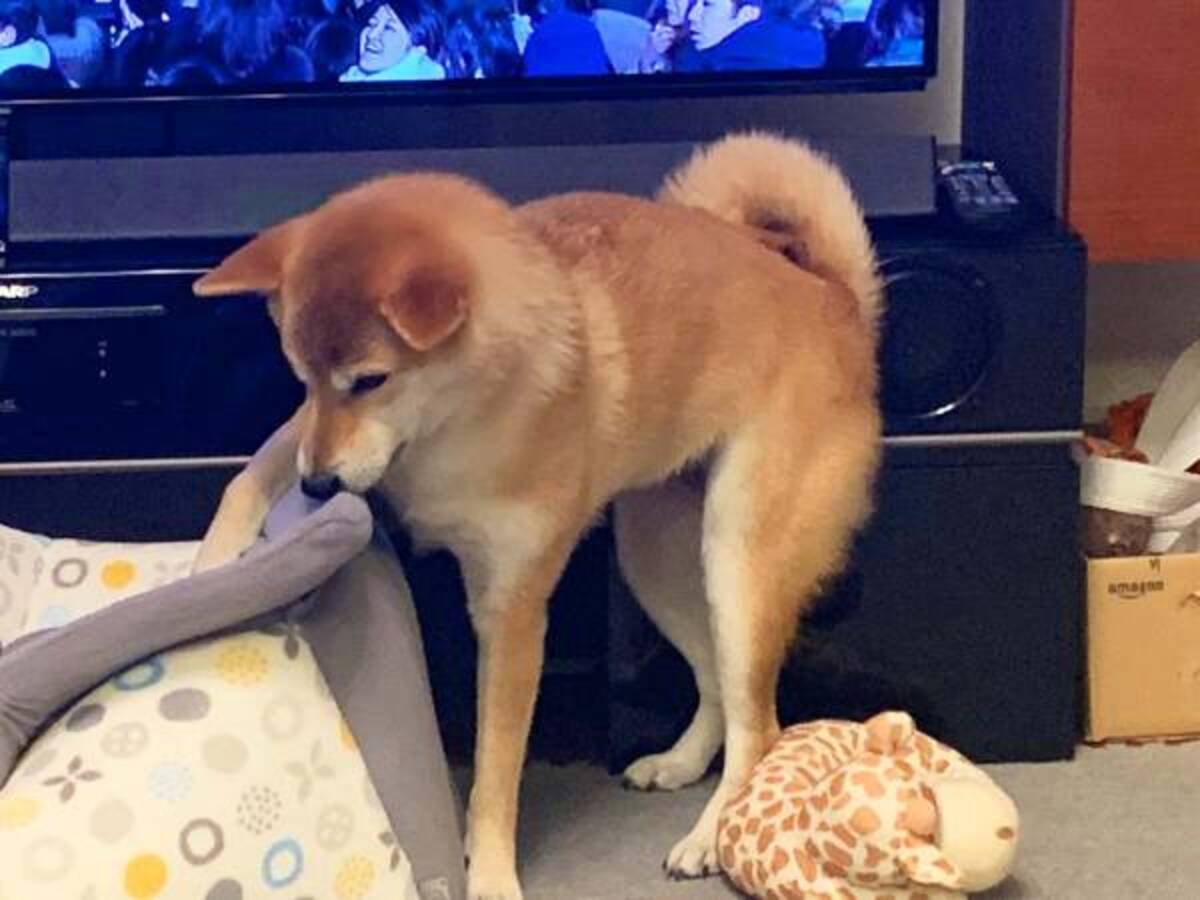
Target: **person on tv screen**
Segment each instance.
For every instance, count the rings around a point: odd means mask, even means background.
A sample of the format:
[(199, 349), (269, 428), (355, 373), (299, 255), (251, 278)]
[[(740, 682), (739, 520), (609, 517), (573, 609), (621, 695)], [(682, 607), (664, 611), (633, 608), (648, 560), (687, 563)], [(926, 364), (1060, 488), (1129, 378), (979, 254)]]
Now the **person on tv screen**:
[(58, 68), (73, 87), (83, 87), (96, 83), (102, 74), (107, 55), (108, 37), (95, 19), (81, 13), (79, 0), (36, 0), (36, 6), (41, 15), (42, 35), (49, 46)]
[(924, 61), (925, 0), (874, 0), (867, 18), (868, 41), (866, 51), (865, 66), (872, 67), (920, 66)]
[(617, 74), (635, 74), (639, 72), (641, 59), (652, 30), (647, 2), (642, 2), (640, 14), (633, 13), (617, 0), (597, 0), (597, 5), (592, 14), (592, 19), (600, 34), (612, 71)]
[(443, 64), (451, 78), (485, 79), (490, 78), (517, 78), (523, 72), (522, 47), (533, 29), (529, 17), (514, 12), (510, 0), (463, 0), (447, 10), (451, 22), (447, 31)]
[(148, 26), (154, 27), (163, 23), (165, 15), (165, 3), (161, 0), (118, 0), (119, 21), (116, 26), (116, 31), (111, 43), (114, 47), (119, 46), (131, 35)]
[(649, 38), (638, 64), (638, 73), (659, 73), (672, 71), (675, 67), (675, 58), (688, 44), (688, 17), (692, 0), (653, 0), (645, 14), (650, 26)]
[(139, 87), (156, 83), (159, 75), (173, 64), (179, 54), (179, 44), (183, 37), (183, 20), (169, 22), (163, 0), (120, 0), (118, 7), (120, 17), (114, 28), (104, 79), (107, 85), (116, 88)]
[(341, 16), (328, 18), (315, 24), (305, 40), (304, 48), (313, 66), (315, 83), (336, 83), (345, 71), (353, 67), (358, 57), (359, 32), (350, 18)]
[(201, 57), (197, 57), (184, 60), (167, 68), (157, 80), (157, 85), (164, 87), (197, 90), (211, 89), (222, 85), (225, 74), (208, 61)]
[(524, 70), (526, 75), (533, 77), (600, 75), (611, 74), (613, 70), (598, 26), (592, 17), (595, 7), (593, 0), (552, 0), (544, 4), (545, 10), (535, 25), (524, 49)]
[(279, 0), (207, 0), (199, 6), (199, 28), (200, 42), (208, 59), (228, 75), (228, 81), (262, 85), (309, 82), (313, 80), (312, 66), (307, 56), (288, 41), (288, 17)]
[(446, 70), (437, 58), (441, 51), (443, 26), (435, 10), (419, 0), (382, 0), (364, 6), (358, 14), (367, 21), (360, 31), (358, 62), (341, 76), (341, 82), (442, 80), (446, 78)]
[(826, 39), (821, 27), (830, 4), (824, 0), (693, 0), (687, 15), (687, 41), (670, 49), (674, 56), (672, 70), (684, 73), (720, 71), (753, 71), (821, 68), (826, 63)]
[(38, 14), (32, 0), (0, 0), (0, 74), (19, 67), (27, 67), (44, 70), (52, 68), (52, 56), (49, 46), (37, 36)]

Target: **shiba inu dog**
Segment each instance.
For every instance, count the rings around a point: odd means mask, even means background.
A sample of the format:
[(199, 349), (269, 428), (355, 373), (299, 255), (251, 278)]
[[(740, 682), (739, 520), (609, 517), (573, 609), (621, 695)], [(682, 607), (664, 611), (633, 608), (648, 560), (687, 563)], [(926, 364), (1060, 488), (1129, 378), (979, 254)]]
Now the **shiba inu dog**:
[(632, 764), (625, 780), (643, 789), (676, 789), (701, 778), (722, 744), (726, 752), (721, 782), (694, 828), (668, 853), (667, 868), (676, 877), (713, 873), (718, 812), (779, 734), (774, 691), (787, 646), (819, 582), (839, 569), (852, 535), (868, 514), (881, 445), (875, 356), (881, 289), (870, 239), (851, 191), (834, 166), (802, 144), (753, 133), (729, 137), (703, 150), (668, 179), (657, 202), (607, 194), (564, 194), (514, 208), (469, 180), (438, 174), (404, 174), (366, 183), (260, 235), (196, 283), (198, 294), (266, 294), (288, 359), (308, 392), (300, 409), (228, 488), (201, 549), (200, 568), (221, 564), (250, 546), (272, 501), (298, 479), (311, 495), (378, 488), (421, 540), (451, 549), (460, 561), (479, 642), (478, 729), (468, 834), (472, 900), (519, 898), (515, 845), (518, 785), (543, 657), (547, 599), (581, 533), (613, 502), (621, 568), (650, 616), (692, 665), (701, 697), (693, 722), (672, 748)]

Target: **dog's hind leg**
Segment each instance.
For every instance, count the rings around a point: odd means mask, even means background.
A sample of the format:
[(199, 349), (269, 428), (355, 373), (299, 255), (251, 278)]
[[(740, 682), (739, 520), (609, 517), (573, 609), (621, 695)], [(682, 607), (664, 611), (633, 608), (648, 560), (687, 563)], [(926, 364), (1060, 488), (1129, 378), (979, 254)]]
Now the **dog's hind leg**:
[(714, 650), (706, 603), (700, 550), (704, 496), (703, 488), (674, 478), (661, 486), (625, 493), (614, 502), (615, 538), (620, 569), (644, 610), (666, 638), (681, 652), (693, 671), (700, 700), (690, 725), (670, 749), (635, 760), (624, 772), (624, 784), (642, 790), (674, 790), (702, 779), (722, 743), (724, 728)]
[(818, 433), (798, 434), (788, 409), (767, 410), (726, 442), (711, 470), (703, 517), (703, 563), (725, 725), (725, 758), (721, 781), (694, 828), (668, 855), (667, 870), (676, 877), (697, 877), (717, 871), (716, 835), (719, 816), (727, 800), (740, 788), (779, 735), (775, 695), (780, 668), (802, 612), (815, 594), (820, 581), (840, 567), (852, 535), (870, 509), (870, 487), (878, 455), (878, 422), (874, 411), (865, 405), (832, 412)]

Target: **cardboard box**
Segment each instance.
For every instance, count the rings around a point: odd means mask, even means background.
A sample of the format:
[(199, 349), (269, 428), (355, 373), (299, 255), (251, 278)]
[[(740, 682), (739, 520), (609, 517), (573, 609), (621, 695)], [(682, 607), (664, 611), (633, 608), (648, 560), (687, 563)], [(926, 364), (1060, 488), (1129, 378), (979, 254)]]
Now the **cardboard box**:
[(1200, 553), (1087, 560), (1087, 630), (1089, 709), (1088, 739), (1096, 741), (1117, 738), (1174, 737), (1200, 735)]

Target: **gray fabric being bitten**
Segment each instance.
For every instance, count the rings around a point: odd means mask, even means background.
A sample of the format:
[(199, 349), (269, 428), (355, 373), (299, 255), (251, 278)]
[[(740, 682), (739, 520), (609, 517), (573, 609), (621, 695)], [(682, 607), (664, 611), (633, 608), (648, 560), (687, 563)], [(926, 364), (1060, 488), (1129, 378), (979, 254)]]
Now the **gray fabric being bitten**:
[[(408, 856), (422, 900), (457, 900), (466, 896), (461, 808), (447, 764), (434, 709), (419, 624), (407, 581), (394, 551), (382, 529), (377, 529), (371, 544), (321, 586), (298, 625), (356, 742), (397, 841)], [(276, 504), (263, 527), (268, 541), (320, 503), (294, 490)]]
[(373, 543), (350, 564), (340, 568), (317, 593), (313, 609), (300, 621), (300, 628), (351, 731), (398, 842), (408, 855), (421, 900), (458, 900), (466, 896), (463, 832), (458, 801), (440, 737), (417, 616), (401, 567), (381, 528)]

